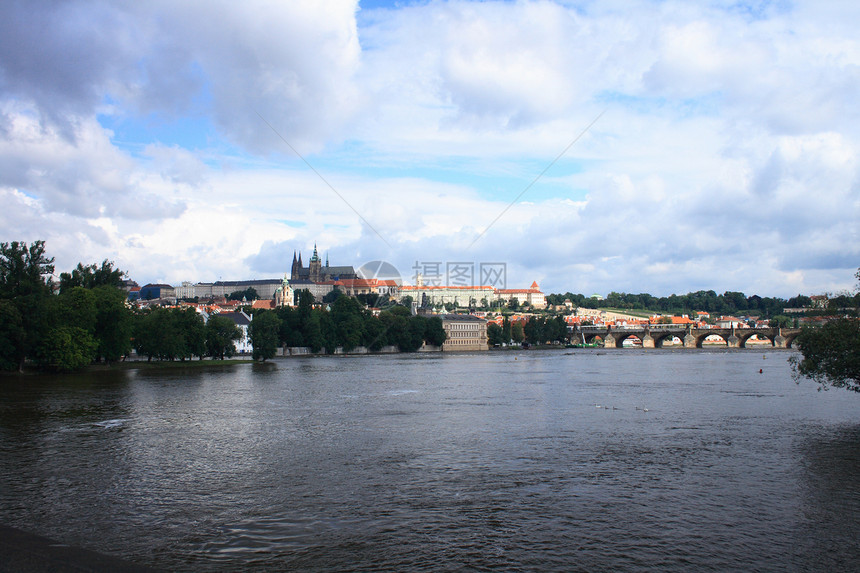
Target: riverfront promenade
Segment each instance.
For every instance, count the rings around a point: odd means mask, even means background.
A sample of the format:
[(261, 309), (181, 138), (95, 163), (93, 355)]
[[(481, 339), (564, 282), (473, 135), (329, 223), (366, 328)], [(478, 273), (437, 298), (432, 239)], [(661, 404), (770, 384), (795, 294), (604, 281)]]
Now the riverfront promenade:
[(126, 572), (131, 573), (155, 573), (153, 569), (126, 562), (120, 559), (84, 549), (69, 546), (50, 539), (5, 526), (0, 525), (0, 573), (79, 573), (83, 572), (102, 573)]

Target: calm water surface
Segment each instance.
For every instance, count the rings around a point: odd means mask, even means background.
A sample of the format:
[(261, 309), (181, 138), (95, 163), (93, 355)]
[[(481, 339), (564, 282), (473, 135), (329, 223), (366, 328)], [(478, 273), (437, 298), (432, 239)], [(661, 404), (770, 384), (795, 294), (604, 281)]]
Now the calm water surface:
[(626, 351), (539, 352), (310, 358), (211, 371), (138, 371), (54, 379), (30, 376), (0, 380), (0, 523), (168, 570), (219, 570), (434, 571), (438, 570), (629, 571), (753, 570), (766, 571), (856, 571), (860, 560), (860, 395), (842, 391), (817, 392), (813, 383), (794, 384), (784, 351)]

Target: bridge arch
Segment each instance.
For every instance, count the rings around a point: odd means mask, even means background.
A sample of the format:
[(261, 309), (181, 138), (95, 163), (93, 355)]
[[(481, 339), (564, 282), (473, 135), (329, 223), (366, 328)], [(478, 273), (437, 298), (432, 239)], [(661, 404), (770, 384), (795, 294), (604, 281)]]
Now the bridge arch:
[(728, 346), (728, 341), (726, 337), (719, 333), (711, 332), (705, 332), (695, 337), (695, 348), (703, 348), (707, 339), (715, 336), (721, 338), (726, 346)]
[(739, 345), (741, 348), (745, 348), (748, 341), (752, 338), (757, 336), (765, 339), (769, 341), (772, 348), (774, 345), (774, 335), (758, 331), (753, 332), (736, 332), (735, 334), (739, 340)]
[[(672, 341), (674, 338), (678, 337), (678, 333), (670, 331), (662, 331), (652, 330), (649, 334), (653, 339), (655, 348), (662, 348), (666, 340)], [(683, 343), (683, 340), (680, 341)]]

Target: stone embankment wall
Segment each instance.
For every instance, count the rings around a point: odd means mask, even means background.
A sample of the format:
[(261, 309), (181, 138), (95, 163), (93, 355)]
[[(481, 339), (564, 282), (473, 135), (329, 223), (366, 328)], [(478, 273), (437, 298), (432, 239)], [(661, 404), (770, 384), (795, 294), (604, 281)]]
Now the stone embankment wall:
[[(376, 354), (384, 354), (399, 353), (400, 351), (397, 346), (385, 346), (377, 351), (371, 351), (366, 347), (360, 346), (352, 349), (348, 352), (345, 352), (342, 347), (337, 347), (333, 354), (336, 355), (353, 355)], [(276, 357), (307, 356), (319, 356), (328, 355), (324, 348), (315, 354), (309, 347), (284, 347), (276, 349)], [(424, 345), (417, 352), (440, 352), (442, 347), (430, 345)]]

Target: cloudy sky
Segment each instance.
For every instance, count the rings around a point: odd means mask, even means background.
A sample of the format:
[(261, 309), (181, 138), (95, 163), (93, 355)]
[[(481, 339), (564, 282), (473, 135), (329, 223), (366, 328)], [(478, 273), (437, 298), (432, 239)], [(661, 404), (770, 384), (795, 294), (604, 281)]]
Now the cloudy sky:
[(416, 270), (432, 263), (506, 263), (508, 287), (524, 287), (537, 280), (545, 292), (649, 292), (657, 296), (706, 289), (785, 297), (853, 289), (860, 256), (860, 3), (843, 1), (440, 1), (295, 0), (234, 2), (155, 0), (143, 2), (9, 0), (0, 5), (0, 241), (45, 239), (59, 272), (108, 258), (140, 283), (276, 278), (288, 270), (296, 249), (308, 260), (315, 242), (333, 265), (389, 260), (409, 283)]

